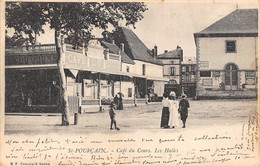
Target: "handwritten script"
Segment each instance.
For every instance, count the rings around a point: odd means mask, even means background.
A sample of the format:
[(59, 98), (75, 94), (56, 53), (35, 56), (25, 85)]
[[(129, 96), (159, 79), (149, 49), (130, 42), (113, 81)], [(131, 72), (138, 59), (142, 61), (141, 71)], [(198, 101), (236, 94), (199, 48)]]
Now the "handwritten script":
[(151, 134), (134, 133), (129, 136), (129, 134), (120, 134), (120, 132), (102, 137), (99, 135), (92, 134), (88, 136), (69, 136), (65, 135), (59, 136), (48, 136), (26, 137), (6, 136), (5, 139), (4, 155), (6, 165), (47, 165), (70, 166), (99, 166), (122, 165), (204, 165), (220, 165), (224, 163), (248, 163), (256, 163), (259, 128), (258, 114), (254, 113), (249, 117), (248, 122), (242, 125), (226, 126), (219, 127), (216, 131), (205, 129), (197, 129), (193, 128), (180, 132), (173, 131), (164, 133), (164, 130), (157, 134)]

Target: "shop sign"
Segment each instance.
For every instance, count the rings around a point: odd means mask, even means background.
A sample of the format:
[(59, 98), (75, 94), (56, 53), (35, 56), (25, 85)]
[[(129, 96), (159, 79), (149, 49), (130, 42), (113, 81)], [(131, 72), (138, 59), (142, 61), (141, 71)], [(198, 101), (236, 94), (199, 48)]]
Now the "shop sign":
[(75, 55), (70, 54), (66, 56), (66, 63), (71, 64), (86, 65), (87, 63), (87, 58), (85, 56)]
[(220, 77), (220, 71), (212, 71), (212, 76), (215, 77)]
[(254, 78), (255, 76), (255, 72), (253, 71), (249, 71), (245, 73), (245, 77), (248, 78)]
[(205, 86), (212, 86), (213, 84), (213, 80), (211, 79), (202, 79), (202, 85)]
[(56, 64), (57, 62), (57, 55), (55, 54), (43, 54), (39, 55), (39, 54), (37, 55), (28, 55), (10, 56), (6, 56), (6, 65), (29, 65), (46, 64)]
[(200, 61), (199, 64), (200, 67), (208, 68), (209, 66), (209, 61)]
[(81, 69), (87, 69), (88, 67), (88, 57), (84, 56), (86, 55), (80, 54), (73, 54), (69, 53), (71, 54), (66, 54), (65, 59), (65, 66), (64, 66), (65, 68), (76, 69), (80, 70)]
[(169, 79), (179, 79), (179, 76), (170, 76)]
[(247, 78), (246, 80), (246, 84), (249, 85), (254, 85), (255, 83), (255, 79), (251, 78)]

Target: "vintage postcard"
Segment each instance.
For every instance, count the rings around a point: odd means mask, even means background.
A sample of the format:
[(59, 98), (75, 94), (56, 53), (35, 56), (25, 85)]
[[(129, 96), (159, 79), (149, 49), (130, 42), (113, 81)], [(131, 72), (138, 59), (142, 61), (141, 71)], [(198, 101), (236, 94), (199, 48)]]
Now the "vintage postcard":
[(241, 165), (256, 166), (260, 165), (259, 150), (259, 129), (258, 70), (259, 38), (258, 34), (259, 24), (259, 1), (175, 1), (123, 1), (80, 1), (76, 2), (62, 1), (53, 2), (29, 1), (2, 1), (1, 6), (1, 128), (0, 166), (112, 166), (116, 165), (187, 166), (233, 166)]

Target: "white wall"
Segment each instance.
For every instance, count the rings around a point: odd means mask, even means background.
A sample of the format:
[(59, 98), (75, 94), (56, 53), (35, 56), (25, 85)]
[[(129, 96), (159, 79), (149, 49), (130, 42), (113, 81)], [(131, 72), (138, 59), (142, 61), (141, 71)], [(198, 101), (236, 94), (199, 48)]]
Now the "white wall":
[(123, 63), (122, 64), (122, 72), (127, 72), (126, 69), (128, 65), (130, 69), (129, 72), (130, 73), (135, 73), (135, 66), (133, 64)]
[(145, 76), (156, 77), (162, 78), (163, 76), (163, 66), (158, 65), (154, 64), (141, 61), (137, 60), (134, 60), (135, 64), (135, 74), (142, 75), (142, 66), (144, 63), (146, 67), (145, 72)]
[[(121, 91), (124, 95), (124, 98), (134, 98), (134, 83), (129, 81), (122, 81), (121, 84)], [(128, 88), (131, 88), (132, 92), (132, 97), (128, 97)]]
[[(199, 38), (199, 52), (200, 62), (203, 61), (208, 61), (209, 63), (209, 67), (205, 67), (201, 66), (199, 70), (223, 70), (226, 64), (231, 62), (236, 64), (239, 68), (239, 70), (249, 69), (254, 70), (255, 68), (255, 59), (257, 48), (256, 50), (257, 44), (257, 38), (255, 37), (218, 37), (210, 38)], [(236, 53), (226, 53), (226, 48), (225, 44), (226, 44), (225, 40), (236, 40)]]
[(167, 82), (158, 81), (154, 81), (154, 93), (155, 93), (159, 96), (161, 96), (159, 97), (163, 96), (164, 91), (164, 87)]

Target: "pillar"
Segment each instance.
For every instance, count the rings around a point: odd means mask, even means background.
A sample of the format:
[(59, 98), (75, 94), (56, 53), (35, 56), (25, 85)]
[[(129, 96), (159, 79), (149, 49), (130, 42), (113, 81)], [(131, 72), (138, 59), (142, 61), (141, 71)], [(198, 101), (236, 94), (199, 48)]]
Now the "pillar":
[(98, 73), (98, 92), (99, 106), (99, 111), (102, 111), (101, 98), (101, 75), (102, 74)]

